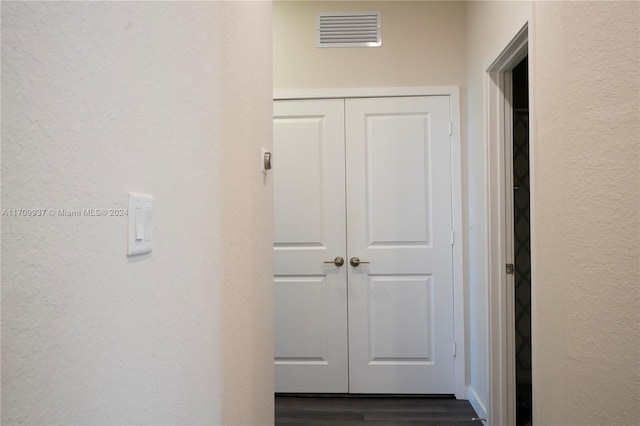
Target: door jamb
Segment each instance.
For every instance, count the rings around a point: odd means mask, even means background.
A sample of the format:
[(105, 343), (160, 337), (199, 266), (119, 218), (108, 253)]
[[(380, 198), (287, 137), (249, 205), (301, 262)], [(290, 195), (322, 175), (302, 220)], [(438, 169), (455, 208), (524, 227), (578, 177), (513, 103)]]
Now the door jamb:
[(515, 365), (514, 288), (513, 275), (506, 275), (505, 265), (513, 262), (513, 207), (512, 110), (511, 101), (512, 69), (529, 53), (528, 22), (508, 44), (488, 68), (485, 76), (487, 135), (487, 236), (487, 262), (489, 301), (488, 311), (489, 319), (489, 401), (489, 425), (515, 424)]
[(318, 99), (346, 98), (395, 97), (424, 96), (448, 96), (450, 100), (451, 134), (451, 166), (452, 188), (452, 224), (454, 233), (453, 258), (454, 304), (455, 374), (455, 395), (457, 399), (467, 399), (466, 374), (466, 353), (465, 346), (466, 336), (464, 302), (465, 297), (464, 256), (463, 246), (466, 236), (462, 223), (462, 163), (460, 129), (460, 88), (456, 86), (432, 86), (426, 87), (357, 88), (337, 89), (308, 89), (274, 90), (273, 100)]

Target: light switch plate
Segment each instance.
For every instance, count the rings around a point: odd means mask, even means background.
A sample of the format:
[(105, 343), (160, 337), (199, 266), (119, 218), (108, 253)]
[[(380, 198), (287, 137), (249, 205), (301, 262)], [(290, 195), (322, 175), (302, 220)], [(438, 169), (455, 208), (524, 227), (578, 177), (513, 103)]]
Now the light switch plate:
[(128, 238), (127, 255), (129, 256), (142, 254), (152, 252), (153, 212), (153, 197), (147, 194), (129, 193), (128, 226)]

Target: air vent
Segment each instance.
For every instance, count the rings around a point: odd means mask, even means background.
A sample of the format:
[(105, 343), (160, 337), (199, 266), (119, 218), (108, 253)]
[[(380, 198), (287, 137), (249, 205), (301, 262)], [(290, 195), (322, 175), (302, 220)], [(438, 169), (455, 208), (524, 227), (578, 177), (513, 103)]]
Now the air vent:
[(381, 16), (380, 12), (328, 12), (318, 14), (317, 23), (317, 47), (377, 47), (381, 46)]

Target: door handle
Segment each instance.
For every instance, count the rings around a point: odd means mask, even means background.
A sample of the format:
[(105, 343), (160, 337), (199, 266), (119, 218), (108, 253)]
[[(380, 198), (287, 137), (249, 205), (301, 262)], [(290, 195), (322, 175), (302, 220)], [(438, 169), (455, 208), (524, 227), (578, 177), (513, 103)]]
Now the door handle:
[(357, 257), (352, 257), (350, 260), (350, 262), (351, 266), (356, 267), (360, 265), (361, 264), (369, 264), (372, 262), (366, 261), (362, 261)]
[(333, 263), (334, 265), (338, 267), (343, 266), (345, 262), (343, 257), (338, 256), (332, 261), (326, 261), (323, 263), (328, 264)]

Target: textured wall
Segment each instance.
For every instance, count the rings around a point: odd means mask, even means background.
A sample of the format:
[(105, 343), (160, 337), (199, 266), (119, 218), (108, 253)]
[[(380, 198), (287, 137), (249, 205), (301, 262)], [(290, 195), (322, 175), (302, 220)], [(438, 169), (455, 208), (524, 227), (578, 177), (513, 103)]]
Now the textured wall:
[(640, 192), (639, 155), (640, 125), (640, 2), (542, 2), (535, 5), (535, 62), (533, 67), (535, 133), (532, 148), (535, 176), (533, 199), (534, 229), (534, 367), (534, 420), (539, 425), (637, 425), (640, 400)]
[(273, 420), (271, 253), (271, 188), (258, 169), (259, 146), (269, 147), (271, 138), (271, 7), (269, 3), (163, 2), (82, 2), (60, 3), (2, 2), (2, 207), (59, 209), (127, 207), (127, 191), (145, 192), (154, 195), (154, 249), (150, 255), (126, 258), (126, 219), (114, 217), (2, 217), (2, 424), (270, 424)]
[[(273, 29), (274, 89), (311, 88), (462, 85), (464, 77), (464, 2), (431, 2), (399, 1), (388, 2), (334, 1), (319, 2), (309, 1), (275, 1), (273, 7), (274, 22)], [(345, 11), (382, 11), (382, 46), (378, 48), (315, 48), (316, 16), (318, 12)]]

